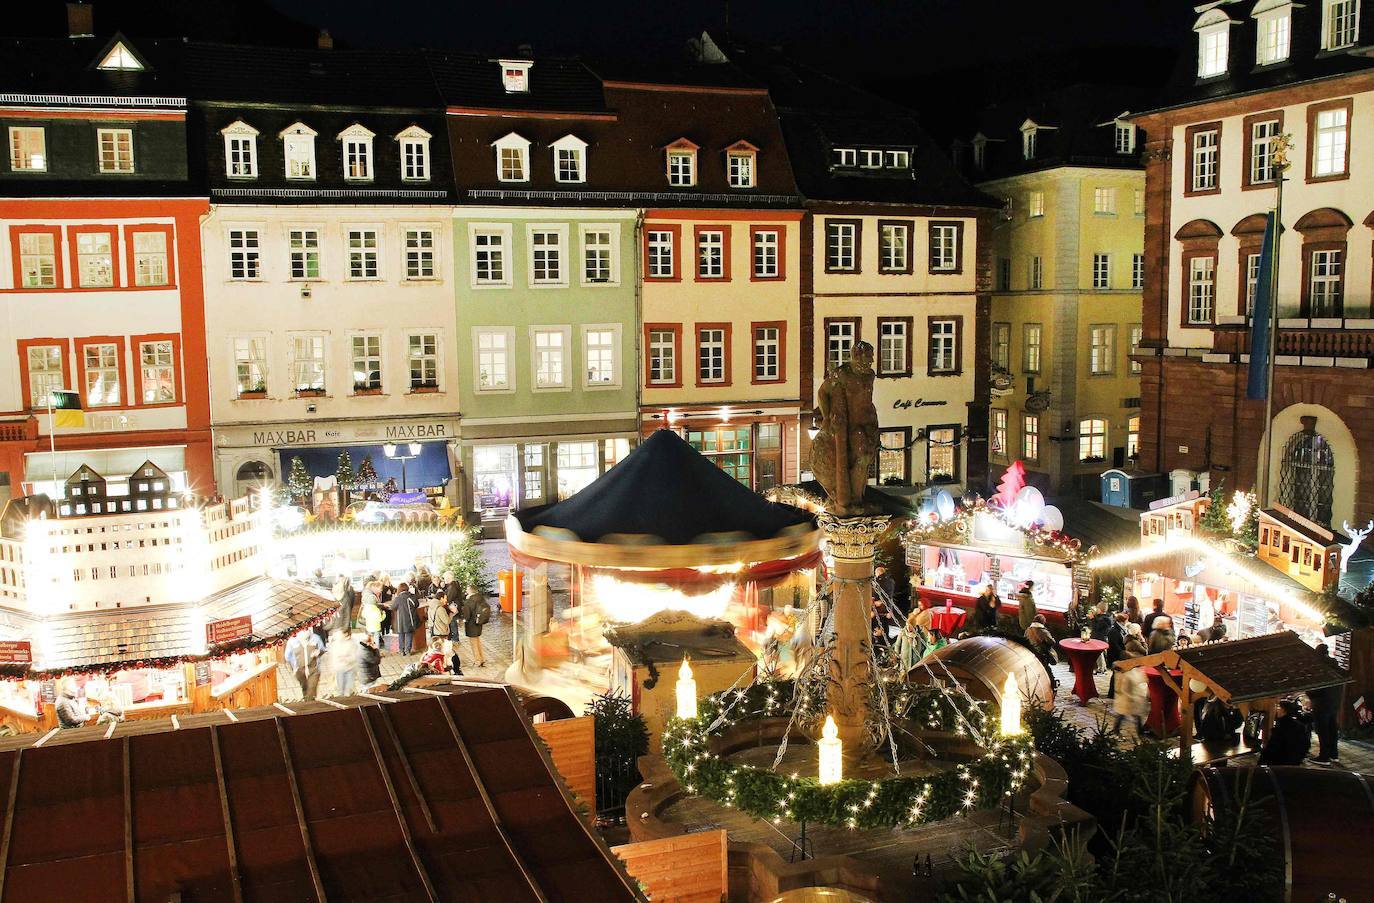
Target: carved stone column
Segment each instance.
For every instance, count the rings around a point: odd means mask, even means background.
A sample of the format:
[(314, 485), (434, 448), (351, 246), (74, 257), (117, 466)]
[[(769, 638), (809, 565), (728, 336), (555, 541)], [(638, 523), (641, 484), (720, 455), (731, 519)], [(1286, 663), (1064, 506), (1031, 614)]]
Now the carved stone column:
[(877, 676), (872, 672), (870, 652), (871, 645), (870, 618), (875, 549), (878, 538), (887, 526), (889, 518), (885, 516), (838, 517), (823, 513), (819, 518), (833, 562), (834, 649), (830, 662), (828, 708), (836, 723), (847, 760), (853, 761), (868, 753), (865, 725), (871, 717), (870, 694)]

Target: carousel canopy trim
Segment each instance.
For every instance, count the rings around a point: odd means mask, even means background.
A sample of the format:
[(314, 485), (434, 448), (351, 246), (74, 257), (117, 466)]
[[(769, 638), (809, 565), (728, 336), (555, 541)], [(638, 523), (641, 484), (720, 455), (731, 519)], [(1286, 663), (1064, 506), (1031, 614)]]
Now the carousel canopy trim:
[(1232, 703), (1285, 696), (1310, 690), (1348, 683), (1350, 679), (1330, 658), (1320, 654), (1291, 630), (1249, 638), (1209, 643), (1124, 661), (1119, 668), (1167, 666), (1171, 670), (1185, 670), (1184, 679), (1195, 676), (1207, 683), (1223, 700)]

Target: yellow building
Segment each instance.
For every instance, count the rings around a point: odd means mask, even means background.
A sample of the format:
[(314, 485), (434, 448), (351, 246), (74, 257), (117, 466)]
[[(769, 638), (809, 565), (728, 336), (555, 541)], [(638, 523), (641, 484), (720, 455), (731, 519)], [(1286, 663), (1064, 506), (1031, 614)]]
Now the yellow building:
[(1020, 458), (1033, 482), (1049, 493), (1095, 496), (1101, 471), (1130, 464), (1138, 452), (1140, 423), (1140, 365), (1130, 358), (1141, 337), (1141, 290), (1143, 277), (1144, 177), (1139, 161), (1136, 128), (1122, 121), (1125, 112), (1091, 117), (1072, 95), (1001, 120), (1011, 127), (980, 132), (973, 139), (971, 164), (984, 176), (979, 188), (1006, 201), (1003, 213), (991, 230), (994, 283), (989, 336), (992, 380), (988, 435), (991, 470)]

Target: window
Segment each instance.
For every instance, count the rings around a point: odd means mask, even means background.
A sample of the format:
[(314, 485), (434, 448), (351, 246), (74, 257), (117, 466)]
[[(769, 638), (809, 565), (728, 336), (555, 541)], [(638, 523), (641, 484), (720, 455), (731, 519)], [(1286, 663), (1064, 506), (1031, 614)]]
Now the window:
[(121, 347), (114, 343), (96, 343), (85, 345), (82, 350), (82, 371), (84, 375), (84, 387), (86, 406), (91, 407), (114, 406), (122, 403), (121, 371)]
[(1115, 215), (1116, 211), (1116, 189), (1109, 187), (1095, 187), (1094, 192), (1094, 214)]
[[(1132, 357), (1138, 353), (1143, 335), (1143, 327), (1137, 324), (1130, 327), (1129, 337), (1130, 343), (1128, 353)], [(1139, 374), (1142, 370), (1141, 363), (1133, 359), (1129, 363), (1129, 370), (1131, 374)]]
[(911, 346), (910, 337), (912, 322), (910, 318), (879, 318), (878, 323), (878, 350), (877, 371), (879, 376), (909, 376), (911, 372)]
[(852, 148), (834, 148), (832, 151), (832, 166), (842, 168), (851, 168), (857, 166), (857, 151)]
[(102, 61), (95, 68), (102, 70), (127, 71), (139, 71), (145, 68), (121, 40), (114, 46)]
[(1143, 189), (1133, 189), (1133, 214), (1136, 216), (1143, 216), (1145, 213), (1145, 193)]
[(266, 339), (255, 337), (235, 337), (233, 341), (233, 352), (237, 395), (241, 397), (251, 394), (265, 393), (267, 372), (266, 365)]
[(342, 141), (343, 173), (345, 180), (360, 181), (369, 181), (373, 179), (372, 152), (374, 133), (362, 126), (356, 124), (341, 132), (338, 138)]
[(675, 187), (693, 187), (696, 183), (696, 149), (670, 149), (667, 154), (667, 169), (669, 185)]
[(531, 227), (529, 234), (530, 240), (530, 279), (532, 285), (562, 285), (566, 283), (563, 265), (564, 258), (563, 247), (563, 231), (559, 229), (539, 228)]
[(438, 336), (432, 332), (407, 335), (407, 355), (409, 370), (410, 388), (412, 392), (427, 389), (437, 390), (439, 386), (439, 369)]
[(1358, 33), (1359, 0), (1323, 0), (1322, 50), (1334, 50), (1354, 45), (1357, 41)]
[(226, 176), (232, 179), (250, 179), (257, 177), (256, 148), (258, 130), (241, 121), (237, 121), (221, 131), (225, 145)]
[(1128, 460), (1136, 460), (1139, 456), (1139, 440), (1141, 416), (1137, 414), (1127, 418), (1127, 431), (1125, 453)]
[(80, 232), (76, 234), (77, 252), (77, 284), (81, 287), (114, 287), (113, 240), (112, 232)]
[(1092, 325), (1090, 329), (1090, 374), (1095, 375), (1108, 375), (1113, 373), (1115, 369), (1115, 349), (1116, 327), (1112, 325)]
[(991, 333), (992, 342), (991, 355), (994, 367), (1004, 370), (1010, 371), (1010, 358), (1011, 324), (1004, 322), (996, 322), (992, 324)]
[(1107, 423), (1106, 419), (1088, 418), (1080, 421), (1079, 428), (1079, 460), (1084, 463), (1101, 461), (1105, 460), (1107, 428)]
[(320, 238), (319, 231), (315, 229), (288, 229), (288, 248), (291, 279), (320, 279), (320, 253), (319, 248)]
[(1045, 197), (1044, 192), (1039, 190), (1029, 192), (1028, 201), (1028, 215), (1033, 218), (1045, 216)]
[(49, 406), (52, 393), (65, 388), (66, 380), (62, 346), (54, 345), (33, 345), (26, 349), (30, 402), (30, 407), (35, 410)]
[(862, 168), (871, 169), (878, 169), (882, 167), (883, 163), (883, 151), (876, 149), (861, 149), (859, 153), (860, 155), (860, 164)]
[(555, 180), (560, 183), (581, 183), (586, 181), (586, 151), (587, 143), (572, 135), (567, 135), (552, 144)]
[(1254, 304), (1259, 278), (1261, 254), (1257, 252), (1244, 254), (1245, 271), (1244, 276), (1244, 312), (1246, 316), (1252, 316), (1254, 311)]
[(1036, 323), (1026, 323), (1023, 327), (1023, 371), (1030, 374), (1038, 374), (1041, 370), (1042, 331), (1042, 324)]
[(1097, 289), (1110, 289), (1111, 261), (1111, 255), (1104, 253), (1094, 253), (1092, 263), (1092, 288)]
[(859, 234), (860, 222), (855, 220), (827, 220), (825, 224), (826, 236), (825, 272), (858, 272), (859, 248)]
[(427, 181), (430, 177), (429, 151), (431, 134), (417, 126), (411, 126), (397, 135), (401, 159), (401, 177), (403, 181)]
[(1308, 114), (1310, 140), (1309, 149), (1309, 174), (1311, 179), (1343, 178), (1348, 175), (1347, 150), (1351, 101), (1345, 100), (1326, 105), (1309, 107)]
[(1326, 437), (1315, 431), (1314, 419), (1305, 421), (1304, 429), (1294, 434), (1286, 441), (1280, 458), (1279, 503), (1302, 516), (1318, 524), (1331, 524), (1335, 467), (1333, 449)]
[(134, 285), (139, 286), (157, 286), (169, 284), (168, 235), (166, 231), (135, 231), (131, 233), (134, 262)]
[(511, 389), (510, 378), (510, 364), (511, 334), (507, 329), (476, 330), (477, 386), (478, 391), (505, 391)]
[(1023, 414), (1022, 419), (1021, 448), (1020, 457), (1026, 461), (1038, 461), (1039, 443), (1039, 416), (1034, 414)]
[(104, 128), (97, 130), (98, 145), (99, 171), (103, 173), (134, 173), (134, 163), (132, 141), (132, 133), (130, 129)]
[(1307, 315), (1316, 318), (1341, 316), (1343, 308), (1342, 253), (1339, 249), (1313, 249), (1308, 252), (1308, 296)]
[(857, 343), (859, 324), (857, 319), (841, 320), (827, 320), (825, 321), (826, 337), (826, 367), (832, 369), (849, 362), (853, 347)]
[(929, 352), (928, 373), (933, 374), (956, 374), (960, 372), (960, 318), (930, 318), (929, 323)]
[(474, 283), (478, 285), (508, 285), (505, 258), (506, 234), (501, 231), (474, 229), (472, 233), (473, 246), (472, 250)]
[(910, 432), (908, 428), (881, 430), (879, 434), (879, 445), (877, 467), (877, 478), (880, 485), (886, 485), (893, 481), (909, 484), (909, 460)]
[(727, 169), (728, 183), (731, 188), (740, 189), (754, 188), (756, 184), (755, 175), (757, 156), (757, 151), (748, 145), (737, 149), (732, 149), (727, 152)]
[(260, 278), (260, 232), (256, 229), (231, 229), (228, 233), (230, 279), (239, 280), (256, 279)]
[(648, 329), (648, 381), (650, 385), (675, 385), (679, 382), (677, 374), (677, 332), (670, 329), (652, 329)]
[(1043, 288), (1043, 257), (1036, 255), (1030, 258), (1029, 288), (1033, 290), (1039, 290)]
[(1132, 266), (1131, 287), (1134, 289), (1142, 289), (1144, 281), (1144, 257), (1143, 253), (1134, 253), (1132, 256)]
[(529, 71), (533, 64), (531, 61), (515, 60), (499, 60), (498, 63), (501, 67), (503, 88), (508, 93), (526, 93), (530, 90), (529, 77)]
[(974, 168), (981, 172), (986, 168), (986, 150), (987, 138), (980, 133), (976, 135), (971, 143), (972, 147), (972, 153)]
[(752, 429), (748, 426), (738, 427), (725, 426), (708, 430), (688, 429), (685, 438), (689, 445), (708, 458), (730, 476), (747, 486), (750, 484), (752, 455), (750, 450)]
[(927, 431), (927, 481), (931, 483), (946, 483), (957, 482), (959, 478), (959, 458), (958, 454), (960, 442), (959, 426), (932, 426)]
[(1276, 177), (1274, 154), (1277, 149), (1282, 124), (1280, 118), (1268, 118), (1249, 123), (1249, 135), (1248, 170), (1249, 184), (1254, 185), (1272, 183)]
[(1195, 256), (1187, 259), (1188, 273), (1188, 297), (1187, 324), (1211, 324), (1214, 318), (1215, 298), (1215, 258), (1211, 256)]
[(961, 258), (960, 249), (963, 227), (961, 223), (931, 223), (929, 229), (930, 261), (930, 271), (956, 273), (961, 272)]
[(1256, 64), (1261, 65), (1268, 65), (1286, 60), (1289, 56), (1291, 29), (1291, 6), (1285, 5), (1275, 10), (1260, 14), (1257, 19)]
[(542, 328), (534, 327), (532, 331), (532, 348), (534, 372), (534, 387), (538, 389), (567, 388), (567, 328)]
[(910, 168), (910, 152), (906, 150), (889, 150), (885, 152), (885, 167), (891, 169), (897, 169), (902, 170)]
[(594, 227), (582, 226), (583, 265), (583, 284), (610, 284), (618, 281), (615, 263), (618, 227)]
[(991, 409), (990, 414), (990, 449), (993, 456), (1001, 458), (1007, 456), (1008, 422), (1008, 412), (1004, 409)]
[(1117, 154), (1132, 154), (1135, 149), (1136, 131), (1133, 125), (1119, 121), (1114, 123), (1114, 148)]
[(434, 233), (432, 229), (424, 228), (407, 228), (403, 230), (405, 258), (405, 279), (410, 280), (425, 280), (435, 278)]
[(782, 324), (755, 324), (753, 328), (753, 357), (754, 361), (753, 382), (774, 382), (782, 380)]
[(326, 387), (325, 337), (321, 335), (297, 335), (292, 337), (292, 356), (294, 387), (295, 392), (299, 394), (322, 394)]
[(618, 327), (607, 325), (583, 327), (583, 338), (585, 369), (586, 373), (585, 383), (587, 387), (606, 387), (619, 385), (620, 381), (616, 357), (618, 341)]
[(55, 288), (58, 284), (57, 251), (57, 236), (51, 232), (19, 233), (19, 247), (22, 288)]
[(283, 143), (286, 178), (290, 180), (313, 180), (316, 176), (315, 142), (316, 132), (301, 123), (296, 123), (279, 133)]
[(30, 127), (10, 126), (8, 130), (10, 142), (10, 162), (12, 171), (42, 172), (47, 170), (45, 131), (42, 127)]
[(1223, 21), (1221, 24), (1209, 27), (1198, 32), (1199, 47), (1198, 54), (1198, 78), (1209, 78), (1224, 74), (1227, 70), (1229, 47), (1229, 21)]
[(512, 132), (493, 143), (497, 151), (497, 171), (499, 180), (505, 182), (524, 182), (529, 180), (528, 154), (530, 142), (519, 135)]
[(781, 259), (781, 232), (773, 229), (753, 229), (752, 234), (752, 249), (753, 277), (756, 281), (782, 278)]
[(350, 279), (378, 279), (378, 232), (374, 229), (350, 229), (346, 231)]
[(697, 279), (721, 279), (727, 277), (725, 258), (726, 234), (723, 230), (700, 230), (697, 234), (698, 256)]
[(1022, 127), (1023, 147), (1023, 159), (1028, 161), (1034, 159), (1036, 155), (1037, 143), (1037, 130), (1033, 127)]
[(663, 279), (671, 279), (675, 277), (675, 246), (676, 232), (669, 230), (658, 230), (652, 229), (647, 231), (648, 259), (648, 274), (650, 278)]
[(1191, 176), (1190, 183), (1192, 193), (1218, 191), (1219, 183), (1218, 177), (1219, 157), (1219, 128), (1206, 128), (1191, 132)]
[(727, 329), (721, 326), (698, 327), (698, 383), (703, 384), (714, 383), (719, 384), (727, 382)]
[(380, 335), (356, 335), (351, 337), (353, 388), (356, 393), (380, 392), (382, 386), (381, 339)]
[(887, 274), (905, 274), (912, 272), (912, 252), (910, 238), (912, 228), (910, 223), (880, 221), (878, 225), (879, 237), (879, 272)]

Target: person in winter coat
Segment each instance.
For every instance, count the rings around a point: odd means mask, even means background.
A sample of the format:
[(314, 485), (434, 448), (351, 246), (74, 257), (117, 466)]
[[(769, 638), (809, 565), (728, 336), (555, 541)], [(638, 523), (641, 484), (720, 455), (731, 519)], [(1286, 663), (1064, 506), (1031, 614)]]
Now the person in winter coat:
[(381, 631), (383, 635), (396, 632), (393, 624), (392, 609), (390, 604), (396, 593), (390, 574), (382, 574), (380, 578), (379, 597), (379, 603), (382, 608), (384, 616)]
[(55, 708), (59, 726), (63, 728), (72, 728), (84, 726), (90, 719), (90, 715), (84, 703), (78, 698), (76, 682), (70, 678), (65, 678), (62, 684), (61, 689)]
[(1148, 650), (1151, 655), (1173, 649), (1177, 642), (1171, 618), (1166, 616), (1155, 620), (1149, 636)]
[(459, 651), (464, 622), (462, 614), (464, 605), (459, 601), (445, 604), (449, 615), (448, 649), (451, 655), (451, 672), (455, 675), (463, 675)]
[(380, 669), (381, 653), (374, 635), (370, 634), (359, 643), (358, 653), (357, 674), (363, 688), (371, 688), (381, 681)]
[(375, 581), (368, 584), (364, 590), (360, 616), (364, 629), (375, 645), (380, 642), (381, 632), (385, 618), (385, 614), (380, 604), (380, 582)]
[(975, 601), (974, 607), (966, 622), (966, 632), (971, 635), (981, 634), (996, 628), (999, 605), (995, 587), (989, 582)]
[(339, 607), (334, 616), (330, 619), (328, 627), (330, 635), (341, 632), (346, 633), (350, 631), (352, 622), (352, 609), (354, 598), (354, 593), (350, 582), (345, 575), (340, 574), (336, 579), (332, 591), (333, 598)]
[(1301, 765), (1308, 753), (1311, 741), (1309, 727), (1299, 718), (1300, 706), (1296, 700), (1284, 699), (1279, 702), (1280, 716), (1272, 727), (1261, 751), (1259, 761), (1261, 765)]
[(1037, 613), (1024, 635), (1036, 656), (1040, 659), (1051, 679), (1052, 687), (1057, 688), (1058, 682), (1052, 669), (1056, 659), (1055, 642), (1052, 635), (1047, 626), (1045, 616)]
[(349, 641), (351, 635), (346, 631), (333, 631), (327, 649), (327, 654), (335, 676), (337, 695), (350, 695), (354, 691), (359, 655), (359, 646)]
[(451, 644), (449, 639), (452, 617), (452, 612), (447, 602), (442, 598), (436, 598), (431, 608), (428, 623), (428, 635), (432, 640), (436, 639), (440, 641), (442, 653), (446, 656), (451, 655)]
[(1026, 631), (1034, 621), (1037, 611), (1037, 607), (1034, 598), (1034, 584), (1033, 580), (1027, 580), (1017, 593), (1019, 624), (1022, 631)]
[(1127, 597), (1125, 604), (1125, 611), (1129, 622), (1138, 624), (1142, 623), (1142, 615), (1138, 598), (1134, 594)]
[(1141, 622), (1144, 635), (1148, 638), (1154, 626), (1155, 621), (1163, 617), (1167, 617), (1164, 612), (1164, 601), (1161, 599), (1154, 599), (1152, 605), (1152, 611), (1144, 615)]
[(1106, 666), (1111, 672), (1111, 680), (1109, 684), (1108, 698), (1114, 698), (1116, 673), (1112, 668), (1115, 662), (1121, 658), (1124, 650), (1127, 633), (1128, 615), (1124, 610), (1116, 613), (1107, 634), (1108, 649), (1104, 654)]
[(437, 636), (430, 638), (428, 649), (421, 659), (420, 663), (442, 674), (448, 670), (445, 656), (443, 650), (443, 639)]
[(320, 660), (325, 651), (325, 644), (312, 629), (305, 629), (300, 631), (287, 642), (285, 649), (285, 659), (300, 685), (303, 699), (308, 701), (316, 698), (319, 679)]
[[(1149, 711), (1148, 689), (1143, 669), (1135, 668), (1116, 673), (1113, 707), (1116, 717), (1114, 730), (1119, 733), (1124, 720), (1129, 717), (1135, 721), (1138, 733), (1143, 732), (1144, 720)], [(1140, 625), (1128, 621), (1127, 636), (1119, 661), (1145, 656), (1145, 647), (1140, 637)]]
[[(1310, 761), (1319, 765), (1340, 765), (1337, 742), (1338, 738), (1338, 729), (1337, 720), (1343, 696), (1343, 686), (1338, 685), (1324, 688), (1309, 690), (1307, 694), (1310, 703), (1314, 729), (1319, 742), (1319, 754)], [(1324, 643), (1317, 645), (1316, 650), (1335, 667), (1335, 662), (1331, 660), (1328, 647)]]
[(418, 624), (418, 614), (416, 600), (407, 583), (403, 582), (398, 585), (396, 593), (387, 606), (392, 616), (392, 626), (398, 637), (399, 651), (403, 656), (413, 653), (413, 640)]
[(423, 599), (427, 599), (432, 595), (433, 589), (433, 579), (427, 567), (420, 565), (416, 576), (415, 591), (417, 598)]
[(481, 639), (484, 626), (490, 619), (490, 606), (485, 597), (475, 586), (467, 586), (468, 593), (464, 603), (463, 611), (464, 631), (471, 644), (477, 668), (485, 666), (485, 657)]
[(1101, 603), (1096, 606), (1090, 622), (1090, 635), (1093, 640), (1108, 642), (1108, 634), (1114, 621), (1105, 603)]

